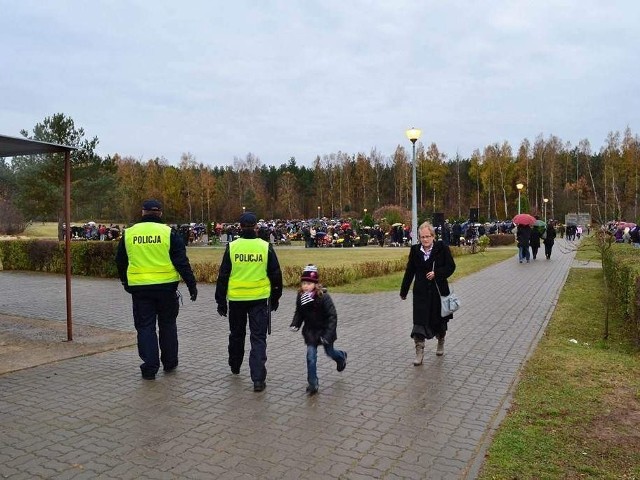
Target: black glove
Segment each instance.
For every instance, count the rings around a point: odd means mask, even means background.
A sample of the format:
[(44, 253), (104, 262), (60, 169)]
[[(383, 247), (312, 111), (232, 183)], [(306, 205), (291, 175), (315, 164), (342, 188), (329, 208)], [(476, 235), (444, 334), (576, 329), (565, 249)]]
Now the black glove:
[(275, 311), (278, 309), (279, 305), (279, 301), (277, 300), (271, 300), (270, 303), (270, 309), (271, 311)]
[(190, 297), (191, 301), (196, 301), (198, 293), (196, 285), (191, 288), (189, 288)]
[(226, 317), (227, 315), (228, 309), (226, 303), (222, 303), (224, 304), (218, 304), (217, 309), (218, 314), (221, 316)]

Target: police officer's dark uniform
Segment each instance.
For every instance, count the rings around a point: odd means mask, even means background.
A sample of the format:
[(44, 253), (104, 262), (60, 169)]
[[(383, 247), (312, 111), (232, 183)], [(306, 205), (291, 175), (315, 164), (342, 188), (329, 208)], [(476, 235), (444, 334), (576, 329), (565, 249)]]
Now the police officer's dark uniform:
[(267, 242), (257, 237), (255, 229), (257, 219), (253, 213), (247, 212), (240, 217), (241, 237), (227, 245), (219, 271), (215, 295), (218, 313), (223, 316), (227, 316), (227, 299), (228, 306), (230, 334), (229, 339), (229, 364), (233, 374), (238, 374), (243, 361), (246, 332), (247, 318), (249, 322), (251, 350), (249, 356), (249, 363), (251, 378), (254, 383), (254, 391), (259, 392), (266, 388), (266, 341), (270, 319), (270, 311), (277, 310), (282, 291), (282, 275), (277, 257), (271, 245)]
[[(116, 260), (119, 276), (126, 291), (132, 295), (133, 315), (137, 335), (139, 356), (143, 361), (140, 367), (144, 379), (154, 380), (161, 361), (165, 372), (173, 371), (178, 365), (178, 344), (176, 320), (179, 310), (179, 296), (177, 289), (181, 277), (186, 282), (192, 302), (196, 300), (197, 294), (196, 281), (187, 256), (185, 246), (179, 234), (161, 222), (162, 209), (161, 204), (154, 200), (146, 200), (143, 205), (142, 218), (140, 222), (125, 230), (118, 246)], [(156, 318), (158, 323), (159, 341), (156, 332)]]

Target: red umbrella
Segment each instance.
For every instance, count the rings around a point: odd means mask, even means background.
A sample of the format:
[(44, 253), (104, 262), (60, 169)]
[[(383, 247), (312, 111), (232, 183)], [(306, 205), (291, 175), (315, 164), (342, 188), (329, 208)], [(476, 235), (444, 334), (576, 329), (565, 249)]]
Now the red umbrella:
[(535, 224), (536, 220), (536, 218), (529, 214), (523, 213), (519, 214), (517, 214), (512, 220), (514, 224), (525, 225), (529, 225), (531, 226)]

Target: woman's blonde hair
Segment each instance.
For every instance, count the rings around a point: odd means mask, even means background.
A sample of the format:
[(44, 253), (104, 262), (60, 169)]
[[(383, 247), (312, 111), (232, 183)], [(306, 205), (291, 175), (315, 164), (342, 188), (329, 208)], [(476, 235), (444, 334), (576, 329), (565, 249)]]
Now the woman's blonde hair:
[(419, 226), (418, 231), (418, 235), (421, 233), (419, 232), (425, 229), (428, 229), (435, 239), (435, 235), (436, 235), (435, 229), (431, 223), (426, 221)]

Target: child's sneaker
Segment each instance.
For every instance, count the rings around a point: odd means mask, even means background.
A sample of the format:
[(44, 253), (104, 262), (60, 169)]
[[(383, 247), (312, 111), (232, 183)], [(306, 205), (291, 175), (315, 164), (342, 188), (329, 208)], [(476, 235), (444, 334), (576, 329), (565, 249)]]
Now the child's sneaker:
[(306, 389), (307, 394), (312, 395), (316, 394), (318, 391), (318, 385), (316, 384), (309, 384)]
[(347, 352), (344, 352), (344, 359), (342, 362), (338, 362), (337, 365), (337, 371), (339, 372), (343, 372), (341, 371), (345, 370), (347, 363)]

